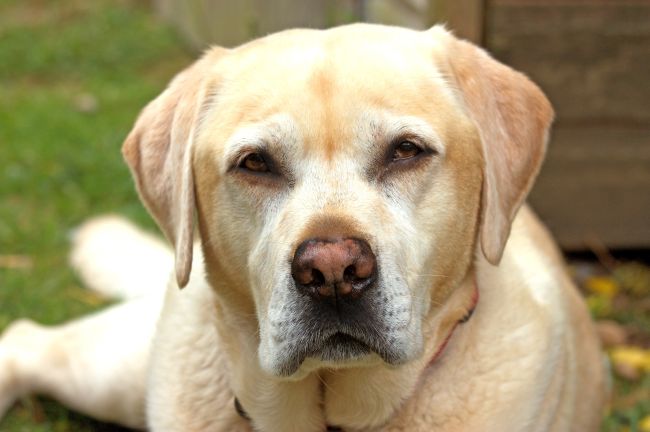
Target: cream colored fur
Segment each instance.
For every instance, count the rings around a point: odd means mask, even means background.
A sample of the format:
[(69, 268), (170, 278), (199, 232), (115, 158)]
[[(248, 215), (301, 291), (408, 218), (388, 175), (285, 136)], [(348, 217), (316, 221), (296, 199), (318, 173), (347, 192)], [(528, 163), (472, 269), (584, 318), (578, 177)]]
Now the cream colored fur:
[[(169, 249), (119, 218), (91, 221), (79, 230), (72, 254), (72, 263), (92, 289), (130, 299), (101, 313), (50, 329), (23, 321), (12, 325), (0, 339), (0, 416), (20, 394), (45, 393), (90, 416), (155, 431), (323, 431), (327, 423), (349, 431), (597, 431), (606, 398), (599, 346), (587, 310), (568, 276), (551, 237), (523, 203), (542, 161), (553, 112), (542, 92), (526, 78), (439, 27), (423, 32), (373, 25), (352, 25), (326, 31), (294, 30), (273, 35), (232, 50), (213, 49), (175, 79), (143, 112), (122, 148), (143, 201), (175, 248), (175, 266)], [(297, 246), (305, 239), (332, 234), (364, 238), (375, 252), (380, 270), (371, 317), (381, 328), (388, 357), (373, 353), (340, 361), (325, 361), (311, 354), (294, 364), (291, 360), (312, 326), (291, 279), (289, 264)], [(280, 168), (271, 176), (259, 176), (238, 168), (244, 155), (261, 151), (275, 158)], [(399, 140), (411, 140), (429, 152), (405, 165), (382, 157)], [(476, 285), (481, 296), (471, 320), (457, 327), (441, 357), (429, 364), (444, 340), (469, 309)], [(232, 406), (236, 394), (252, 421), (240, 418)], [(173, 270), (177, 273), (164, 290), (161, 278)], [(200, 241), (193, 245), (195, 217)]]

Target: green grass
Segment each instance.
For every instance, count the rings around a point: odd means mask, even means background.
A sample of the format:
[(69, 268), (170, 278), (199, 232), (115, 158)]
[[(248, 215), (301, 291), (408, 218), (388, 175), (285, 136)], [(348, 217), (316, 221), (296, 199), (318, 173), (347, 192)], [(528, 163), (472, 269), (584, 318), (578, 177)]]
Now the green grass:
[[(83, 289), (67, 265), (68, 235), (75, 226), (92, 215), (110, 212), (120, 213), (153, 230), (153, 224), (137, 199), (129, 173), (122, 160), (119, 149), (139, 110), (163, 88), (171, 76), (190, 62), (192, 57), (169, 29), (158, 21), (142, 2), (117, 0), (0, 0), (0, 256), (17, 255), (29, 264), (25, 268), (0, 266), (0, 331), (16, 318), (29, 317), (45, 324), (59, 323), (101, 307), (103, 303)], [(75, 414), (48, 400), (29, 398), (18, 404), (0, 424), (0, 431), (27, 431), (46, 432), (118, 430)], [(650, 377), (646, 376), (640, 383), (616, 382), (615, 408), (604, 422), (603, 431), (636, 430), (638, 421), (650, 413)]]
[[(190, 62), (191, 58), (173, 32), (159, 22), (142, 3), (104, 0), (72, 1), (0, 0), (0, 256), (18, 255), (32, 263), (26, 268), (0, 267), (0, 331), (16, 318), (28, 317), (47, 324), (59, 323), (97, 308), (101, 303), (82, 289), (67, 265), (68, 236), (73, 228), (90, 215), (110, 212), (123, 214), (149, 227), (153, 225), (137, 198), (128, 170), (121, 159), (120, 146), (140, 109), (162, 90), (171, 76)], [(100, 429), (100, 425), (73, 414), (48, 401), (27, 400), (12, 411), (0, 424), (1, 431), (88, 431)]]
[(602, 432), (617, 432), (625, 430), (632, 432), (645, 432), (645, 430), (641, 430), (639, 426), (639, 422), (650, 414), (650, 375), (646, 375), (640, 382), (631, 383), (621, 379), (616, 379), (615, 386), (615, 404), (618, 405), (607, 417), (603, 423)]

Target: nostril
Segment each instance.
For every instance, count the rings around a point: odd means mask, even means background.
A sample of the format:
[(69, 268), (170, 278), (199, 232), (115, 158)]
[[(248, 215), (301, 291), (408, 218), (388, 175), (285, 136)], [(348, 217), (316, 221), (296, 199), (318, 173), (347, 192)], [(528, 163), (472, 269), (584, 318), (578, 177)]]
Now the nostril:
[(344, 269), (343, 280), (346, 282), (353, 282), (357, 280), (358, 279), (356, 267), (355, 265), (350, 265)]
[(311, 280), (308, 284), (308, 285), (319, 286), (324, 284), (325, 282), (325, 278), (322, 272), (317, 269), (313, 268), (311, 272)]
[(310, 285), (314, 279), (315, 276), (312, 268), (306, 265), (298, 265), (294, 262), (292, 270), (292, 277), (298, 284), (303, 285)]

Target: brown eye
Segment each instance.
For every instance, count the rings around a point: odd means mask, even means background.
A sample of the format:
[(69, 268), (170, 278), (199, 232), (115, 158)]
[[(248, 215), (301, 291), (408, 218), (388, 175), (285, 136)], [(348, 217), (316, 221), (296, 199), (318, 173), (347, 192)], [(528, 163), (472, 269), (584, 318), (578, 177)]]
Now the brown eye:
[(265, 160), (260, 154), (256, 153), (252, 153), (248, 155), (240, 162), (239, 167), (246, 170), (259, 173), (269, 172), (269, 169)]
[(420, 154), (422, 151), (417, 145), (409, 141), (403, 141), (396, 146), (393, 152), (392, 161), (399, 161), (403, 160), (410, 159)]

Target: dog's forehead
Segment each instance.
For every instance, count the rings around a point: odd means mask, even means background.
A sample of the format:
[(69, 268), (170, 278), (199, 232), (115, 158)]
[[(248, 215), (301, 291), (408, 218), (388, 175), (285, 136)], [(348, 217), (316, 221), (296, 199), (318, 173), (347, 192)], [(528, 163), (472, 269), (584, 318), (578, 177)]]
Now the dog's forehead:
[[(385, 26), (353, 25), (324, 31), (310, 30), (293, 30), (273, 35), (236, 49), (219, 65), (218, 72), (221, 76), (214, 108), (208, 118), (210, 135), (219, 134), (224, 142), (237, 131), (252, 125), (275, 125), (276, 129), (285, 126), (300, 134), (300, 143), (329, 156), (349, 147), (359, 129), (381, 121), (386, 117), (373, 114), (390, 113), (394, 117), (417, 118), (429, 123), (439, 134), (444, 135), (449, 115), (458, 115), (460, 111), (453, 89), (435, 59), (445, 44), (433, 34)], [(292, 120), (279, 122), (270, 120), (279, 118)]]

